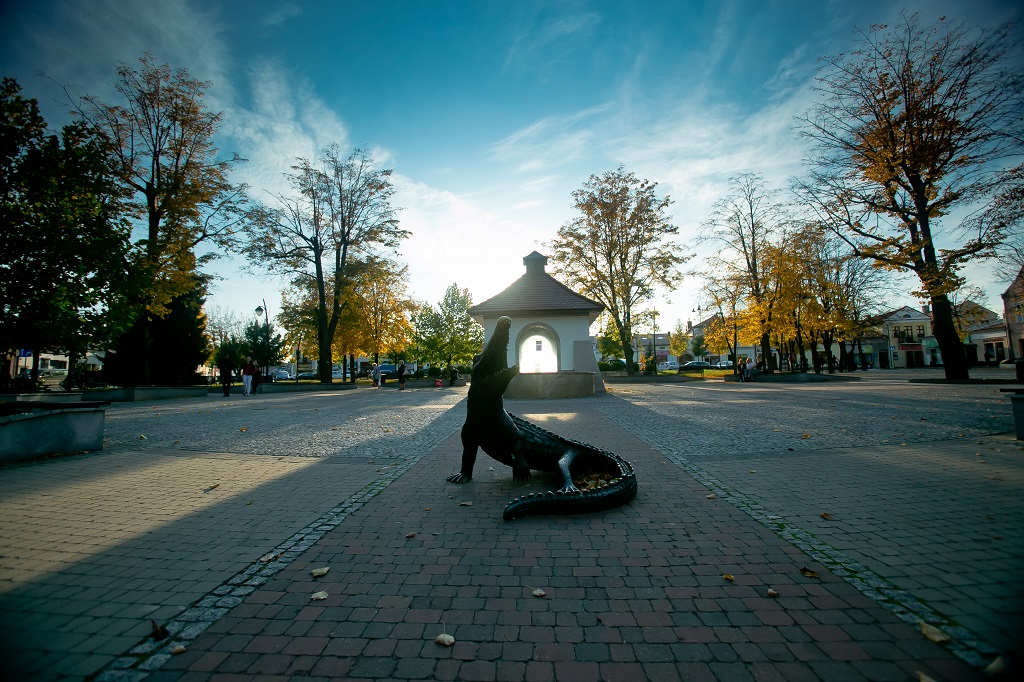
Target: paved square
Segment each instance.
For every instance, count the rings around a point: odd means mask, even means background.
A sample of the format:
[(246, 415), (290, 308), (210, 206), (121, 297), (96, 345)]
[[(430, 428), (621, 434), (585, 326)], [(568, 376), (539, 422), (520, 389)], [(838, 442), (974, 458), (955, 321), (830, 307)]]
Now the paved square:
[[(553, 485), (546, 474), (515, 485), (507, 468), (481, 453), (473, 482), (458, 487), (443, 480), (458, 467), (464, 390), (362, 391), (114, 406), (108, 414), (109, 451), (7, 467), (0, 472), (0, 601), (4, 659), (20, 676), (114, 679), (238, 679), (315, 676), (354, 679), (648, 679), (911, 680), (919, 670), (936, 680), (984, 679), (976, 666), (999, 653), (1021, 655), (1024, 466), (1020, 446), (1004, 434), (1011, 429), (1008, 401), (994, 387), (909, 384), (878, 374), (861, 381), (822, 385), (616, 384), (607, 395), (581, 400), (508, 402), (506, 408), (564, 435), (599, 444), (628, 458), (637, 470), (640, 492), (633, 504), (597, 515), (500, 520), (510, 498)], [(915, 626), (923, 618), (953, 636), (945, 646), (930, 642)], [(160, 644), (147, 638), (152, 617), (174, 633)], [(443, 631), (456, 637), (451, 649), (433, 643)], [(331, 571), (316, 579), (308, 571), (319, 566)]]

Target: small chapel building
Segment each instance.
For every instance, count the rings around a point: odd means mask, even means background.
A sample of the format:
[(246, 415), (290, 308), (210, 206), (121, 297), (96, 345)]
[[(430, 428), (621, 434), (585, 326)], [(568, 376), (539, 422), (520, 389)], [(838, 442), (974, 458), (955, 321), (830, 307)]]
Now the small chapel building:
[(546, 272), (547, 257), (535, 251), (523, 259), (526, 273), (497, 295), (468, 309), (469, 314), (484, 327), (485, 338), (489, 339), (500, 317), (507, 316), (512, 320), (508, 352), (508, 365), (519, 364), (520, 372), (504, 395), (510, 398), (550, 398), (583, 396), (605, 391), (588, 330), (604, 308), (602, 304), (573, 291)]

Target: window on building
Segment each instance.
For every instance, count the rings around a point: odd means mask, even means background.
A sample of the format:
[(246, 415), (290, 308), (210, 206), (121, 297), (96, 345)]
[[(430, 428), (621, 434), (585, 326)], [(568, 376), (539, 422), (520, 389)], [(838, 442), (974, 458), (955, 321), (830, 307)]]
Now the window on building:
[(925, 331), (924, 325), (917, 325), (916, 329), (917, 331), (917, 336), (919, 337), (923, 337), (925, 333), (924, 329)]
[(543, 341), (541, 340), (536, 340), (535, 349), (537, 352), (541, 352), (543, 349)]

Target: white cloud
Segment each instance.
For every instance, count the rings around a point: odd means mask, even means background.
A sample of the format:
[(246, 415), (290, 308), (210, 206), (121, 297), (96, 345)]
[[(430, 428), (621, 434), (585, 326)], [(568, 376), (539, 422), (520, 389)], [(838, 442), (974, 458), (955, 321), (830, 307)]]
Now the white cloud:
[(524, 273), (521, 259), (532, 251), (541, 249), (540, 242), (552, 236), (535, 226), (499, 215), (449, 191), (432, 187), (424, 183), (396, 174), (393, 178), (396, 189), (396, 204), (403, 207), (400, 217), (403, 228), (411, 231), (411, 236), (401, 247), (402, 258), (410, 264), (412, 296), (435, 305), (442, 297), (446, 288), (453, 283), (470, 290), (478, 303), (498, 293)]
[(237, 105), (226, 111), (223, 132), (238, 142), (240, 154), (249, 160), (238, 171), (239, 178), (251, 185), (257, 198), (262, 198), (260, 190), (278, 193), (288, 190), (282, 174), (289, 171), (297, 157), (315, 159), (326, 145), (336, 143), (344, 148), (347, 143), (347, 130), (340, 117), (317, 96), (311, 84), (276, 64), (264, 61), (252, 64), (247, 74), (252, 103), (247, 107)]

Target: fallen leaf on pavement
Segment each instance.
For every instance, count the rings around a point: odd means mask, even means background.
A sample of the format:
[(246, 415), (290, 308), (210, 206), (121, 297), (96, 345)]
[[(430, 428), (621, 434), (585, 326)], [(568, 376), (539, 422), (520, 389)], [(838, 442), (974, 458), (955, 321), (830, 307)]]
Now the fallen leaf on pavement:
[(826, 512), (819, 515), (824, 519), (827, 520), (832, 520), (835, 518), (829, 513)]
[(312, 594), (310, 598), (312, 600), (322, 600), (326, 599), (329, 595), (326, 591), (321, 591)]
[(920, 671), (917, 670), (918, 682), (937, 682), (933, 678)]
[(819, 574), (816, 572), (806, 567), (800, 567), (799, 572), (804, 576), (810, 578), (819, 578)]
[(209, 492), (219, 487), (221, 485), (218, 483), (210, 486), (205, 489), (204, 488), (204, 492)]
[(184, 646), (179, 644), (174, 647), (169, 652), (174, 655), (185, 653), (188, 650)]
[(999, 675), (1005, 672), (1007, 668), (1006, 660), (1001, 655), (989, 663), (984, 669), (985, 672), (992, 675)]
[(755, 474), (757, 473), (756, 470), (752, 469), (748, 471), (751, 474)]
[(282, 556), (283, 552), (278, 553), (270, 552), (261, 557), (260, 557), (259, 561), (265, 563)]
[(772, 588), (767, 589), (767, 596), (774, 598), (779, 596), (779, 592)]
[(321, 577), (325, 575), (329, 572), (330, 568), (328, 567), (323, 567), (319, 568), (311, 569), (310, 573), (312, 577)]
[(717, 498), (718, 497), (714, 494), (710, 494), (706, 496), (706, 499), (712, 500)]
[(805, 433), (801, 435), (802, 440), (803, 439), (808, 439), (810, 438), (810, 434)]
[(168, 637), (170, 633), (166, 627), (158, 624), (153, 620), (151, 620), (152, 627), (152, 631), (150, 635), (154, 641), (160, 641)]
[(728, 574), (723, 574), (722, 576), (724, 580), (730, 581), (734, 581), (735, 579), (734, 575)]
[(532, 595), (536, 597), (544, 597), (546, 596), (546, 592), (539, 588), (537, 588), (532, 591)]
[(440, 645), (448, 647), (452, 646), (455, 642), (455, 638), (452, 636), (445, 633), (442, 633), (435, 638), (435, 642)]
[(139, 437), (140, 440), (144, 440), (148, 438), (144, 435), (139, 434), (141, 435)]
[(933, 642), (940, 643), (948, 642), (950, 638), (947, 634), (932, 625), (922, 622), (920, 622), (920, 630), (925, 637)]
[(248, 430), (248, 428), (246, 427), (242, 427), (238, 430), (241, 432), (247, 432)]
[(431, 507), (427, 507), (423, 509), (426, 511), (432, 511), (432, 509)]
[(472, 506), (472, 502), (470, 501), (464, 501), (460, 503), (459, 506)]
[(409, 532), (411, 533), (407, 533), (405, 536), (406, 539), (411, 539), (416, 537), (416, 533), (414, 532)]

